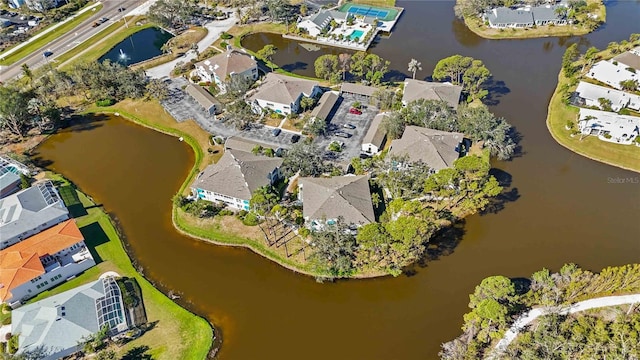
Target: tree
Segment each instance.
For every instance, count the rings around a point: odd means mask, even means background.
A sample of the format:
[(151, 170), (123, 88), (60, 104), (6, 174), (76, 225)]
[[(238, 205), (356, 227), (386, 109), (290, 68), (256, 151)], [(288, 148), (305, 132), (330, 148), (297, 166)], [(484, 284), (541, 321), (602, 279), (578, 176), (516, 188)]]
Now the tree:
[(405, 122), (403, 118), (399, 112), (392, 112), (383, 118), (380, 126), (386, 132), (387, 136), (391, 139), (397, 139), (401, 136), (404, 131), (405, 127)]
[(310, 108), (313, 107), (315, 103), (315, 99), (310, 97), (303, 96), (300, 101), (300, 105), (303, 109), (305, 111)]
[(189, 1), (173, 0), (158, 0), (150, 6), (146, 16), (150, 21), (163, 27), (172, 28), (177, 28), (186, 24), (188, 21), (197, 11), (194, 3)]
[(380, 84), (385, 74), (389, 71), (388, 69), (390, 62), (383, 59), (375, 54), (369, 54), (360, 50), (351, 57), (351, 73), (356, 76), (367, 80), (373, 84)]
[(341, 71), (343, 81), (345, 78), (346, 72), (350, 71), (352, 61), (352, 57), (350, 54), (346, 53), (342, 53), (338, 55), (338, 60), (339, 68)]
[(599, 50), (595, 47), (591, 46), (593, 47), (588, 48), (585, 53), (583, 57), (585, 62), (583, 68), (590, 67), (593, 63), (597, 59)]
[(562, 61), (562, 68), (566, 76), (571, 77), (575, 74), (576, 70), (574, 63), (579, 57), (579, 52), (577, 42), (568, 47), (563, 56)]
[(486, 68), (481, 60), (473, 60), (469, 68), (466, 69), (462, 77), (463, 87), (474, 99), (482, 99), (488, 95), (488, 91), (482, 87), (491, 76), (491, 72)]
[(272, 44), (267, 44), (261, 49), (257, 52), (257, 56), (264, 60), (266, 62), (267, 62), (272, 71), (273, 71), (273, 65), (272, 60), (273, 54), (274, 56), (277, 51), (277, 47)]
[(437, 63), (433, 73), (433, 79), (440, 80), (449, 79), (454, 84), (460, 84), (462, 80), (462, 76), (467, 69), (472, 66), (473, 58), (460, 55), (455, 55), (448, 57), (441, 60)]
[(485, 105), (473, 107), (462, 104), (457, 111), (457, 130), (465, 134), (475, 141), (482, 141), (485, 147), (489, 149), (490, 155), (502, 160), (509, 159), (516, 152), (516, 144), (512, 137), (512, 127), (508, 124), (504, 118), (496, 118)]
[(322, 174), (327, 168), (324, 163), (322, 157), (322, 151), (312, 144), (307, 144), (300, 142), (293, 145), (283, 158), (282, 169), (289, 177), (299, 171), (301, 176), (312, 176), (316, 177)]
[(30, 85), (30, 87), (33, 87), (33, 73), (27, 63), (23, 63), (21, 66), (23, 76), (28, 79), (28, 81)]
[(370, 103), (377, 107), (381, 110), (400, 109), (402, 106), (401, 100), (402, 94), (394, 90), (390, 89), (377, 89), (371, 96)]
[(280, 199), (280, 197), (277, 193), (273, 187), (267, 185), (259, 188), (255, 190), (252, 194), (250, 201), (251, 209), (259, 215), (264, 216), (268, 216), (271, 212), (272, 208), (277, 204)]
[(117, 358), (115, 351), (111, 350), (107, 350), (103, 351), (100, 351), (96, 356), (96, 360), (116, 360)]
[(32, 117), (28, 110), (28, 106), (29, 96), (25, 93), (23, 93), (16, 89), (0, 86), (0, 127), (9, 130), (10, 132), (23, 138), (28, 128), (28, 123)]
[(410, 62), (408, 64), (408, 71), (412, 73), (412, 78), (415, 79), (416, 72), (419, 70), (422, 70), (421, 63), (417, 61), (418, 60), (412, 58)]
[(338, 56), (330, 54), (326, 54), (318, 57), (314, 63), (315, 73), (317, 77), (327, 80), (332, 79), (332, 81), (339, 78), (338, 62)]
[(168, 89), (165, 83), (158, 79), (152, 79), (146, 84), (146, 89), (148, 96), (153, 98), (159, 101), (163, 101), (168, 97), (169, 93)]
[(347, 225), (342, 218), (338, 218), (335, 224), (331, 225), (325, 225), (323, 230), (311, 233), (313, 250), (311, 259), (317, 263), (317, 266), (334, 276), (347, 276), (354, 270), (354, 261), (356, 257), (356, 243), (355, 238), (349, 230)]
[(308, 8), (306, 4), (304, 3), (302, 3), (299, 8), (300, 15), (304, 17), (305, 16), (306, 16), (308, 12)]
[(612, 102), (610, 99), (602, 98), (598, 98), (599, 105), (602, 110), (607, 111), (613, 111), (612, 106)]
[(622, 90), (631, 91), (638, 91), (639, 87), (639, 81), (634, 79), (629, 79), (631, 80), (625, 80), (620, 82), (620, 86), (622, 87)]
[(31, 178), (23, 173), (21, 171), (20, 176), (20, 188), (22, 189), (26, 189), (30, 187), (31, 185)]
[(323, 135), (326, 133), (327, 125), (326, 121), (324, 119), (312, 118), (306, 123), (306, 128), (308, 132), (316, 136)]

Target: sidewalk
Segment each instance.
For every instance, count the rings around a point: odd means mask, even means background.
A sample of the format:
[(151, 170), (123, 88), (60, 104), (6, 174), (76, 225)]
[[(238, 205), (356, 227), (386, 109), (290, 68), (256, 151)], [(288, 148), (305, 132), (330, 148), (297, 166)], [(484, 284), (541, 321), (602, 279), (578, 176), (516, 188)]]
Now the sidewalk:
[[(198, 52), (203, 52), (217, 40), (223, 32), (228, 31), (236, 22), (236, 17), (234, 12), (228, 19), (220, 21), (211, 21), (204, 26), (208, 31), (207, 35), (198, 43)], [(156, 78), (160, 78), (171, 75), (169, 74), (175, 67), (178, 62), (182, 62), (186, 63), (197, 57), (193, 51), (188, 51), (184, 56), (173, 60), (167, 63), (146, 70), (147, 77)]]
[(58, 23), (54, 25), (49, 27), (43, 31), (30, 38), (25, 42), (18, 45), (6, 51), (7, 52), (0, 53), (0, 58), (3, 58), (13, 53), (34, 41), (42, 37), (61, 26), (70, 21), (74, 19), (79, 15), (83, 13), (91, 10), (101, 4), (101, 1), (96, 3), (82, 9), (73, 15)]

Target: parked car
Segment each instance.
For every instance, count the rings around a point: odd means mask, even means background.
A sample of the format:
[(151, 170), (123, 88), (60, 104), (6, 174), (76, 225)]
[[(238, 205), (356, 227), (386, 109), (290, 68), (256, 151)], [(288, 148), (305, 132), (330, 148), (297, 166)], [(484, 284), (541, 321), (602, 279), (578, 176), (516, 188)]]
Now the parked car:
[(291, 139), (291, 143), (296, 143), (300, 140), (301, 136), (297, 134), (294, 134)]
[(361, 115), (362, 113), (363, 112), (358, 109), (354, 108), (350, 108), (349, 113), (352, 114)]
[(356, 129), (356, 126), (352, 124), (346, 123), (348, 124), (344, 124), (343, 127), (349, 129)]
[(281, 129), (280, 128), (276, 128), (272, 130), (272, 134), (275, 138), (276, 137), (281, 133)]
[(352, 135), (350, 133), (339, 131), (341, 132), (336, 132), (335, 135), (336, 136), (344, 138), (350, 138)]

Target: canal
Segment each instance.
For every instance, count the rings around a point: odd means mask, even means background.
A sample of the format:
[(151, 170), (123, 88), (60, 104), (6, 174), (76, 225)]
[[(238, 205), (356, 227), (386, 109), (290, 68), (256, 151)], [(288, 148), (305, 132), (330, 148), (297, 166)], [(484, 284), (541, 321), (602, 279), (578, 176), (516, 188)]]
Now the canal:
[[(54, 135), (40, 147), (38, 156), (49, 163), (49, 167), (70, 178), (118, 218), (133, 252), (147, 276), (167, 289), (182, 293), (184, 304), (222, 328), (224, 341), (220, 359), (435, 359), (441, 343), (458, 336), (469, 294), (484, 277), (497, 274), (520, 278), (544, 267), (555, 270), (568, 261), (592, 269), (640, 261), (640, 185), (631, 183), (614, 184), (614, 179), (636, 179), (640, 175), (591, 161), (568, 151), (555, 143), (545, 128), (546, 109), (555, 85), (563, 51), (572, 42), (603, 47), (639, 31), (640, 3), (626, 1), (608, 2), (608, 24), (597, 32), (581, 38), (492, 41), (479, 38), (454, 19), (451, 1), (398, 1), (405, 11), (392, 36), (378, 43), (372, 51), (391, 61), (396, 75), (407, 74), (406, 65), (412, 57), (422, 62), (423, 70), (416, 75), (421, 79), (430, 74), (438, 59), (457, 53), (483, 60), (495, 77), (492, 110), (516, 126), (522, 136), (522, 156), (508, 162), (495, 163), (503, 178), (511, 179), (511, 198), (493, 213), (469, 217), (454, 241), (441, 240), (442, 253), (409, 276), (319, 284), (316, 280), (295, 274), (247, 250), (209, 245), (178, 234), (171, 225), (170, 213), (171, 199), (190, 169), (194, 156), (183, 142), (116, 118), (101, 117), (92, 123)], [(275, 56), (276, 63), (307, 62), (311, 60), (281, 53)]]

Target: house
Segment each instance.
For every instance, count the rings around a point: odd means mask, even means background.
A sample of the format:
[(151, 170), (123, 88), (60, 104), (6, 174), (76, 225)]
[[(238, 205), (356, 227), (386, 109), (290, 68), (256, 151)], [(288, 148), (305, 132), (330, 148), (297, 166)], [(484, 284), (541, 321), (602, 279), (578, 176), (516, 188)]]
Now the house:
[(315, 108), (311, 111), (311, 119), (322, 121), (327, 121), (333, 115), (333, 111), (340, 98), (337, 92), (327, 91), (321, 97), (318, 101)]
[(640, 53), (640, 49), (637, 54), (631, 51), (625, 52), (613, 58), (613, 60), (628, 67), (635, 69), (636, 71), (640, 71)]
[(221, 93), (227, 92), (227, 81), (232, 77), (241, 76), (252, 81), (258, 80), (258, 64), (254, 57), (241, 51), (230, 48), (227, 51), (195, 64), (194, 74), (200, 77), (202, 81), (214, 83), (217, 85)]
[(373, 95), (378, 89), (377, 88), (360, 84), (348, 83), (341, 83), (340, 96), (348, 95), (364, 102), (368, 102)]
[(233, 150), (237, 150), (247, 152), (252, 152), (255, 147), (259, 146), (263, 148), (273, 148), (273, 145), (268, 144), (245, 138), (237, 136), (228, 137), (224, 143), (224, 147), (225, 151), (230, 149)]
[(374, 155), (380, 152), (384, 145), (386, 138), (386, 133), (381, 124), (383, 120), (387, 115), (386, 113), (380, 113), (375, 116), (370, 125), (365, 135), (362, 140), (361, 151), (369, 155)]
[(621, 82), (629, 80), (636, 80), (640, 81), (640, 75), (626, 69), (627, 66), (619, 63), (615, 63), (609, 60), (602, 60), (592, 66), (592, 68), (587, 72), (586, 76), (593, 79), (608, 85), (616, 89), (622, 89)]
[(303, 96), (308, 97), (316, 97), (322, 92), (317, 81), (310, 80), (273, 73), (268, 73), (256, 91), (249, 98), (249, 102), (255, 112), (260, 113), (267, 109), (282, 114), (286, 114), (297, 113), (300, 108), (300, 101)]
[(0, 251), (0, 302), (8, 304), (13, 307), (19, 306), (21, 302), (57, 285), (95, 265), (94, 259), (85, 245), (84, 238), (73, 219), (69, 219), (7, 248)]
[(635, 138), (640, 135), (640, 117), (621, 115), (615, 113), (603, 111), (587, 109), (582, 108), (579, 115), (578, 126), (579, 131), (584, 135), (595, 135), (601, 140), (621, 144), (632, 144)]
[(15, 9), (19, 8), (25, 4), (25, 0), (8, 0), (8, 2), (7, 2), (9, 6), (10, 7)]
[(443, 83), (429, 82), (407, 78), (404, 83), (404, 88), (402, 100), (403, 105), (407, 106), (410, 102), (421, 99), (428, 100), (438, 100), (445, 101), (453, 110), (457, 109), (459, 103), (462, 90), (462, 86), (454, 85), (448, 82)]
[(15, 172), (10, 168), (0, 164), (0, 198), (5, 197), (20, 190), (21, 180), (20, 174)]
[(239, 210), (250, 210), (249, 202), (254, 191), (263, 186), (272, 185), (282, 176), (280, 170), (283, 159), (256, 155), (250, 152), (228, 149), (216, 164), (209, 165), (203, 172), (199, 174), (192, 185), (192, 192), (197, 198), (215, 202), (222, 202), (228, 207)]
[(577, 87), (575, 92), (578, 97), (580, 105), (589, 107), (594, 106), (600, 108), (600, 99), (606, 99), (611, 101), (611, 110), (617, 112), (624, 108), (629, 108), (638, 111), (640, 110), (640, 96), (626, 92), (612, 89), (597, 85), (581, 81)]
[(111, 277), (106, 277), (96, 281), (83, 285), (14, 310), (12, 311), (11, 334), (18, 334), (18, 354), (28, 350), (43, 347), (51, 352), (42, 360), (51, 360), (63, 358), (81, 350), (85, 340), (107, 326), (110, 330), (109, 335), (113, 336), (128, 330), (130, 326), (127, 321), (127, 309), (123, 301), (121, 291), (115, 279)]
[(405, 129), (401, 138), (392, 141), (389, 151), (389, 156), (407, 156), (409, 162), (422, 162), (431, 168), (436, 171), (452, 166), (455, 160), (465, 155), (470, 146), (469, 141), (465, 139), (462, 133), (449, 132), (414, 126), (407, 126)]
[(0, 240), (0, 250), (6, 248), (65, 220), (69, 219), (69, 213), (53, 184), (49, 181), (35, 183), (32, 187), (23, 190), (19, 192), (0, 199)]
[(298, 29), (304, 29), (310, 36), (317, 37), (321, 33), (329, 28), (332, 20), (335, 20), (335, 12), (328, 10), (323, 9), (317, 13), (300, 19), (297, 25)]
[(303, 215), (309, 227), (318, 230), (325, 224), (331, 225), (335, 223), (338, 218), (342, 217), (347, 224), (362, 225), (375, 221), (374, 213), (369, 185), (368, 176), (363, 175), (357, 176), (351, 175), (325, 178), (300, 177), (298, 181), (299, 195), (303, 205)]
[(190, 95), (193, 99), (197, 101), (200, 106), (210, 115), (214, 114), (216, 110), (216, 101), (214, 97), (207, 91), (202, 87), (198, 85), (192, 84), (188, 84), (185, 89), (185, 92)]
[(554, 25), (566, 25), (567, 21), (565, 17), (555, 12), (558, 7), (564, 7), (564, 4), (556, 5), (547, 5), (537, 6), (526, 6), (521, 8), (513, 9), (506, 7), (493, 8), (484, 15), (484, 19), (488, 22), (491, 28), (527, 28), (535, 26)]

